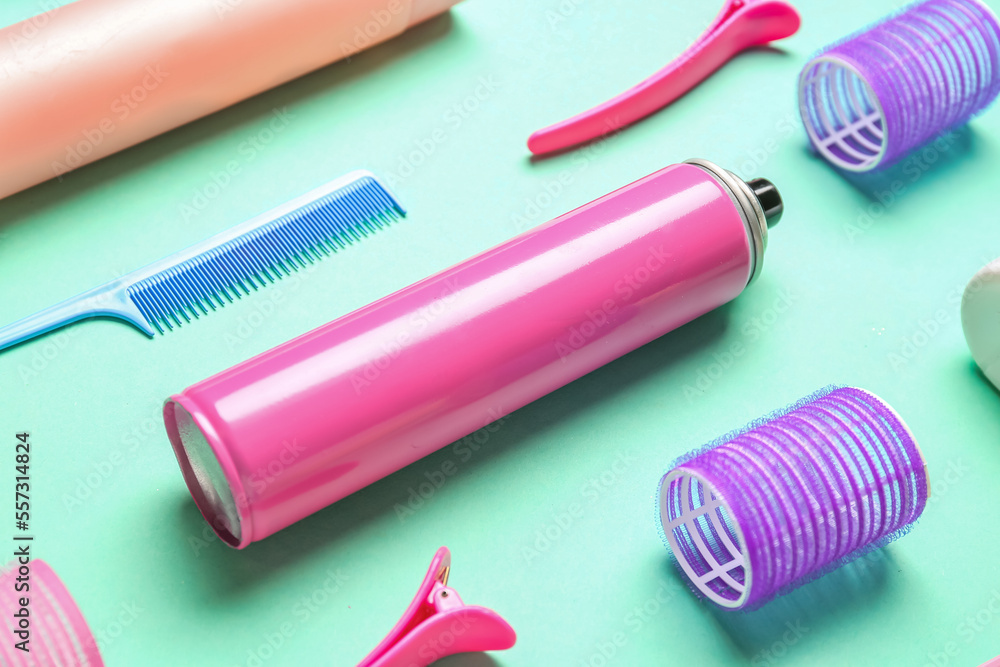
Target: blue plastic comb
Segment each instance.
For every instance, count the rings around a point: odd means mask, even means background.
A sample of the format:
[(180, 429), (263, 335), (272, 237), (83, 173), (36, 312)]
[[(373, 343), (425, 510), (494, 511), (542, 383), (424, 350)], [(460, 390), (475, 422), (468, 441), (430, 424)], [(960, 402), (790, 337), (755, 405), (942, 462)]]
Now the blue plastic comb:
[(375, 176), (365, 171), (355, 171), (178, 253), (0, 329), (0, 350), (70, 323), (97, 316), (117, 318), (131, 323), (151, 337), (196, 319), (362, 238), (405, 215), (405, 210)]

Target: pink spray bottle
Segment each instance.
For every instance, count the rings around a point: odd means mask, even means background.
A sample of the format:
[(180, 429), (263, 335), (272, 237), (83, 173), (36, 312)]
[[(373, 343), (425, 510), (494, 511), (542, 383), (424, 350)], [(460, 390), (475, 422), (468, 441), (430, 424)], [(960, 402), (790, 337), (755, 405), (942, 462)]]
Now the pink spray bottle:
[[(190, 491), (203, 514), (224, 542), (240, 549), (275, 532), (735, 298), (760, 273), (769, 225), (776, 223), (784, 208), (775, 186), (760, 178), (749, 183), (705, 160), (692, 160), (665, 168), (482, 253), (201, 382), (168, 400), (164, 409), (167, 430)], [(281, 468), (266, 485), (254, 476), (255, 470)]]

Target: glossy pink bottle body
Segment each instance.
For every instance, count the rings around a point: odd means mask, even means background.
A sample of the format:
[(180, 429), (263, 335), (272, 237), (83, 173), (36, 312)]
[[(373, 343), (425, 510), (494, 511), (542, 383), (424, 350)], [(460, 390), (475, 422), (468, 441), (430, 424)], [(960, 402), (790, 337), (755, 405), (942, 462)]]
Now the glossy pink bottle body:
[[(748, 220), (731, 188), (701, 166), (675, 164), (195, 385), (169, 400), (164, 408), (167, 429), (195, 501), (222, 539), (239, 549), (277, 531), (737, 297), (762, 261)], [(268, 467), (281, 470), (267, 484), (251, 475)]]

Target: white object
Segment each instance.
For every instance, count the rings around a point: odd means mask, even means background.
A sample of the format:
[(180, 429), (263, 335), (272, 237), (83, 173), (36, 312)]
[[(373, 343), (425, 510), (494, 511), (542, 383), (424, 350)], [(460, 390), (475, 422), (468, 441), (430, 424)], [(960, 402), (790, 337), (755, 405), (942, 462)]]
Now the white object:
[(989, 380), (1000, 390), (1000, 257), (979, 270), (966, 287), (962, 301), (961, 311), (962, 323), (966, 339), (974, 359)]

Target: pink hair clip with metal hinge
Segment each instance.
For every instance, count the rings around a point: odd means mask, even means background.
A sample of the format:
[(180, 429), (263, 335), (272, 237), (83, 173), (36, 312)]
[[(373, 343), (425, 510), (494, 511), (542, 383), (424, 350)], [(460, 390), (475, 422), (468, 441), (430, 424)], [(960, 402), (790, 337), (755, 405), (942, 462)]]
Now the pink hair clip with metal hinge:
[(637, 121), (670, 104), (696, 86), (738, 53), (748, 48), (788, 37), (797, 32), (801, 24), (799, 13), (788, 3), (780, 0), (728, 0), (710, 26), (683, 54), (648, 79), (614, 98), (583, 113), (535, 132), (528, 139), (528, 149), (536, 155), (562, 150), (601, 137)]
[(388, 635), (357, 667), (425, 667), (435, 661), (456, 653), (508, 649), (516, 642), (516, 634), (510, 625), (494, 611), (480, 606), (465, 605), (455, 590), (447, 587), (451, 558), (449, 550), (443, 546), (437, 552), (415, 597), (400, 620)]

